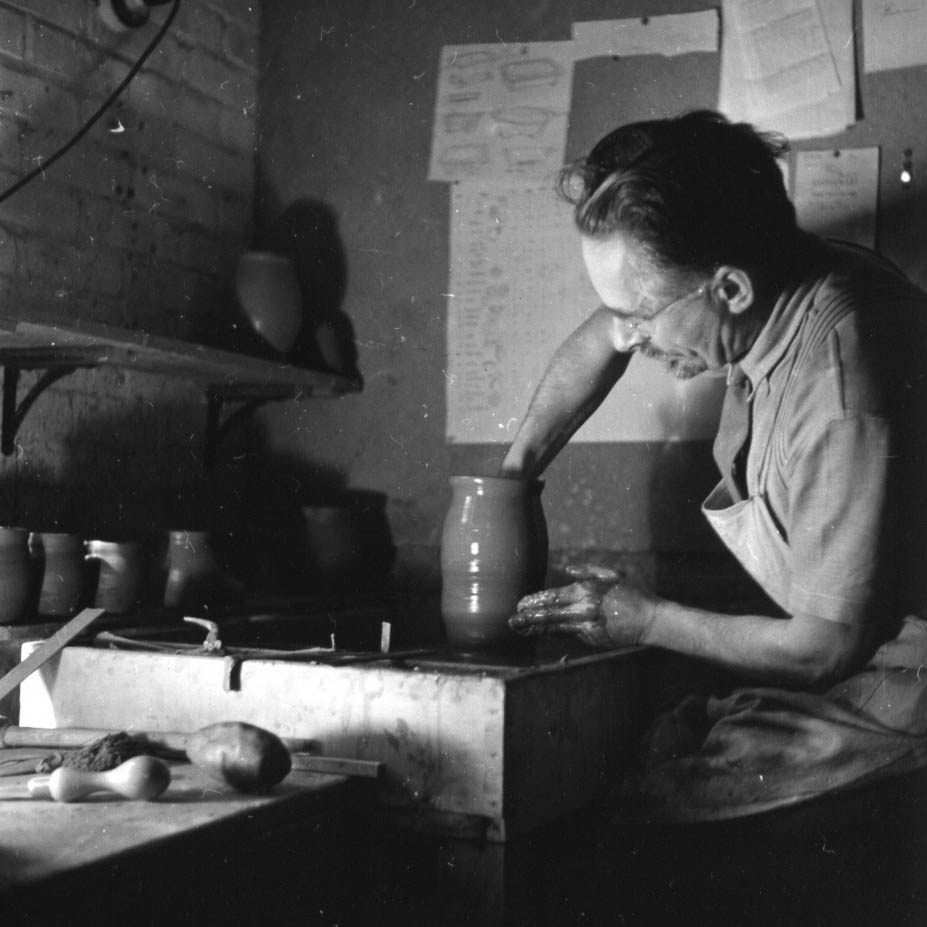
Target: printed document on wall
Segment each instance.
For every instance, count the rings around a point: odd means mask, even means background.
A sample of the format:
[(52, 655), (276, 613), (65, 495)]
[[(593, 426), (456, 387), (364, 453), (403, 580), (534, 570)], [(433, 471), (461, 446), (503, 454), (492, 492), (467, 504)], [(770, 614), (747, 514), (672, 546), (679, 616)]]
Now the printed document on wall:
[(780, 132), (793, 140), (839, 133), (855, 121), (855, 50), (852, 5), (844, 0), (790, 0), (782, 3), (769, 3), (764, 0), (722, 0), (722, 44), (719, 107), (732, 120), (750, 122), (762, 129)]
[(799, 223), (806, 230), (825, 237), (835, 238), (874, 248), (876, 243), (876, 230), (879, 175), (879, 147), (870, 148), (810, 151), (796, 152), (794, 193), (793, 198)]
[(668, 57), (697, 52), (717, 52), (719, 39), (719, 17), (716, 8), (699, 12), (620, 19), (577, 22), (573, 24), (573, 36), (575, 47), (575, 60), (605, 56), (659, 55)]
[(572, 86), (573, 62), (573, 43), (568, 41), (521, 44), (447, 45), (442, 50), (428, 179), (437, 181), (516, 180), (524, 178), (552, 178), (563, 163)]
[(927, 0), (862, 0), (865, 68), (868, 72), (918, 66), (927, 64)]
[[(451, 443), (511, 442), (546, 365), (564, 338), (593, 312), (599, 302), (587, 278), (569, 206), (558, 199), (549, 184), (526, 181), (519, 184), (457, 184), (452, 187), (446, 383), (447, 403), (446, 436)], [(591, 442), (709, 439), (715, 434), (725, 380), (703, 375), (688, 381), (673, 379), (660, 362), (636, 356), (611, 394), (572, 440)]]

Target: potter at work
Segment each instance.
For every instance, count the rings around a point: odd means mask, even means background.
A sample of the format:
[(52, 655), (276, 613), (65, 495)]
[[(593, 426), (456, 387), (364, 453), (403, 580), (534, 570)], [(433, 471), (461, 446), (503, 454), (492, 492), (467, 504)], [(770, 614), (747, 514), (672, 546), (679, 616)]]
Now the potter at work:
[(926, 571), (927, 388), (923, 368), (927, 336), (927, 297), (875, 253), (814, 237), (798, 228), (776, 159), (786, 152), (785, 141), (708, 111), (621, 126), (560, 175), (560, 190), (572, 202), (586, 270), (601, 303), (555, 352), (502, 465), (502, 474), (536, 479), (632, 363), (661, 363), (675, 378), (726, 375), (727, 391), (714, 451), (722, 479), (702, 508), (718, 535), (777, 607), (768, 614), (729, 614), (682, 606), (620, 582), (607, 569), (578, 567), (576, 583), (523, 597), (510, 625), (522, 635), (566, 633), (602, 649), (646, 645), (676, 652), (727, 671), (742, 685), (722, 697), (693, 695), (650, 731), (650, 752), (637, 787), (659, 814), (686, 819), (726, 817), (789, 804), (862, 779), (927, 763), (927, 678), (918, 671), (927, 658)]

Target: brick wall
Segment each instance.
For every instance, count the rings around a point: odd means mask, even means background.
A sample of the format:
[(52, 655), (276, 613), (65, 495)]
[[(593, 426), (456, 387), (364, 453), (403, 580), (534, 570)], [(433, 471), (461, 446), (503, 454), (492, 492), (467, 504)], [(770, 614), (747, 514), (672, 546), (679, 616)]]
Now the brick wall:
[[(254, 0), (183, 0), (170, 32), (120, 98), (73, 151), (0, 206), (0, 315), (30, 318), (51, 314), (205, 342), (224, 343), (230, 328), (229, 280), (235, 259), (251, 240), (256, 133), (258, 3)], [(223, 509), (229, 471), (208, 480), (201, 465), (205, 401), (193, 384), (170, 382), (156, 376), (101, 369), (72, 374), (40, 397), (20, 429), (16, 454), (0, 461), (0, 523), (71, 527), (86, 534), (130, 534), (165, 526), (202, 523)], [(52, 154), (100, 105), (155, 34), (170, 7), (156, 7), (144, 28), (122, 33), (111, 32), (100, 22), (93, 0), (0, 0), (0, 190)]]

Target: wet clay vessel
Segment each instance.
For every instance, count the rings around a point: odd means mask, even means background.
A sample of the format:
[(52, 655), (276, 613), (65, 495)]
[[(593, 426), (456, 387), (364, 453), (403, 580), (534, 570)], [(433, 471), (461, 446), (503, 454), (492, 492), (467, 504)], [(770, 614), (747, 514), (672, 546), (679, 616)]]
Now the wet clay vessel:
[(451, 476), (452, 498), (443, 523), (441, 554), (442, 586), (441, 611), (448, 644), (459, 650), (518, 650), (521, 642), (508, 627), (508, 619), (514, 614), (518, 600), (526, 594), (542, 587), (546, 573), (547, 551), (547, 532), (540, 496), (543, 483), (509, 478), (462, 476)]

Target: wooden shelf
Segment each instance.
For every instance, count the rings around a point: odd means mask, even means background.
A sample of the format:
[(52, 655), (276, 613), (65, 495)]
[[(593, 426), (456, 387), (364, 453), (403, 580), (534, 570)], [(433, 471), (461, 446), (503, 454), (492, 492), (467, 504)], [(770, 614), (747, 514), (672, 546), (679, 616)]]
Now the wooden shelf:
[[(212, 465), (217, 444), (235, 421), (270, 400), (298, 400), (318, 396), (336, 396), (361, 390), (360, 379), (296, 366), (280, 360), (267, 359), (111, 326), (49, 319), (28, 321), (0, 317), (0, 365), (4, 368), (1, 451), (5, 454), (13, 453), (15, 435), (30, 407), (50, 384), (78, 369), (111, 366), (172, 378), (184, 378), (202, 387), (208, 400), (206, 447), (207, 467)], [(17, 402), (19, 375), (22, 370), (40, 370), (44, 372), (23, 399)], [(240, 406), (221, 423), (222, 405), (234, 402)]]

